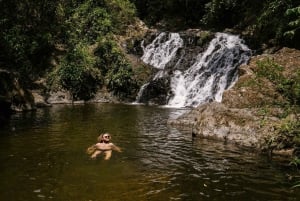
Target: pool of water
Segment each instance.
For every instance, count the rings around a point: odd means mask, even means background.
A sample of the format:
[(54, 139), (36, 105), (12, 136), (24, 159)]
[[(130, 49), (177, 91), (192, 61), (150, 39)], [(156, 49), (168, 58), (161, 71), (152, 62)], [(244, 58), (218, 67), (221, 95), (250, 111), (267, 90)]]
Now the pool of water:
[[(193, 139), (189, 131), (179, 131), (167, 125), (168, 118), (173, 118), (185, 110), (137, 105), (101, 104), (88, 104), (86, 105), (56, 105), (50, 108), (40, 109), (34, 112), (20, 113), (13, 115), (7, 125), (0, 130), (0, 200), (11, 201), (57, 200), (66, 201), (116, 201), (147, 200), (151, 201), (182, 200), (220, 200), (224, 201), (241, 200), (297, 200), (300, 196), (300, 189), (290, 187), (294, 184), (288, 179), (291, 170), (286, 166), (271, 161), (266, 157), (249, 151), (243, 150), (230, 144), (204, 139)], [(86, 148), (95, 142), (99, 133), (104, 131), (112, 133), (112, 142), (124, 149), (122, 153), (113, 152), (112, 158), (108, 161), (103, 160), (102, 155), (95, 160), (91, 160), (85, 152)]]

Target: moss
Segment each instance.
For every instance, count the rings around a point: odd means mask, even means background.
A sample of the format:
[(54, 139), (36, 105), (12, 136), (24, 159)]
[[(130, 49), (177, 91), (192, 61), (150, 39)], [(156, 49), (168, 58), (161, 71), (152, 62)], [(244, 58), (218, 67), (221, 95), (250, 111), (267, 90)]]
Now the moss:
[(212, 32), (208, 31), (201, 31), (198, 35), (197, 45), (200, 46), (202, 46), (208, 43), (214, 36), (214, 34)]
[(255, 78), (251, 78), (249, 79), (248, 79), (243, 82), (240, 82), (235, 86), (239, 89), (245, 87), (253, 88), (254, 87), (258, 87), (259, 85), (259, 84)]

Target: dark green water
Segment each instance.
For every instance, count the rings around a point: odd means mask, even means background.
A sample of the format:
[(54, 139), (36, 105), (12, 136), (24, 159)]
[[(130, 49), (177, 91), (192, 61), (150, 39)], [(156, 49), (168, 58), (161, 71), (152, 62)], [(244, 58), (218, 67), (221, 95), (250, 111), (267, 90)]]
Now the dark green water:
[[(292, 184), (287, 177), (289, 173), (287, 168), (271, 161), (264, 157), (238, 148), (232, 145), (201, 139), (192, 140), (190, 133), (180, 132), (166, 124), (167, 119), (181, 112), (175, 109), (133, 105), (92, 104), (88, 105), (59, 105), (34, 112), (13, 115), (8, 125), (0, 130), (0, 200), (7, 201), (27, 201), (44, 200), (67, 201), (124, 201), (147, 200), (151, 201), (182, 200), (188, 201), (215, 200), (227, 201), (240, 200), (300, 200), (300, 189), (291, 189)], [(90, 160), (85, 153), (85, 149), (96, 141), (99, 131), (109, 131), (112, 135), (112, 141), (123, 149), (123, 153), (113, 152), (111, 160), (105, 162), (101, 156), (96, 160)]]

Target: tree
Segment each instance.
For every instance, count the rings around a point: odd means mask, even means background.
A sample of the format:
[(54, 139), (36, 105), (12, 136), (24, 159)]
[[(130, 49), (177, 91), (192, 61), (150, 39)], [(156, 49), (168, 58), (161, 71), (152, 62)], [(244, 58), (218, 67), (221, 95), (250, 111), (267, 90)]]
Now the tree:
[(1, 16), (0, 23), (0, 46), (1, 50), (0, 57), (1, 60), (0, 67), (16, 71), (27, 78), (23, 80), (29, 81), (39, 75), (39, 73), (45, 70), (45, 63), (50, 55), (52, 46), (58, 37), (61, 24), (62, 16), (58, 15), (58, 10), (64, 2), (63, 0), (44, 1), (30, 0), (21, 1), (13, 0), (8, 1), (0, 1), (1, 6), (0, 15)]
[(94, 68), (95, 60), (94, 56), (90, 53), (86, 46), (82, 44), (77, 44), (75, 48), (68, 52), (62, 60), (57, 70), (50, 75), (54, 82), (58, 78), (58, 83), (65, 89), (71, 92), (73, 100), (87, 100), (93, 97), (99, 86), (103, 85), (103, 80), (99, 69)]

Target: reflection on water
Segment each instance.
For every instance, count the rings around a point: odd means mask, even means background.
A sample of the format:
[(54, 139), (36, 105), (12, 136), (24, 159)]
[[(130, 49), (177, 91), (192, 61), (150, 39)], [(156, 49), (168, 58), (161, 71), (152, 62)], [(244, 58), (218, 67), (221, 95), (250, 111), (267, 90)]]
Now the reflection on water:
[[(135, 105), (91, 104), (89, 105), (59, 105), (29, 113), (15, 114), (5, 128), (1, 130), (0, 141), (0, 200), (12, 201), (37, 200), (70, 200), (74, 201), (99, 200), (120, 200), (124, 201), (139, 200), (223, 200), (296, 200), (300, 195), (299, 189), (290, 189), (292, 183), (287, 179), (288, 169), (268, 161), (265, 157), (239, 149), (231, 145), (204, 139), (193, 140), (189, 132), (180, 132), (166, 124), (168, 118), (175, 117), (184, 110)], [(123, 149), (123, 153), (114, 152), (110, 161), (104, 161), (101, 157), (96, 160), (90, 160), (85, 153), (85, 149), (95, 142), (99, 132), (108, 131), (112, 134), (112, 141)]]

